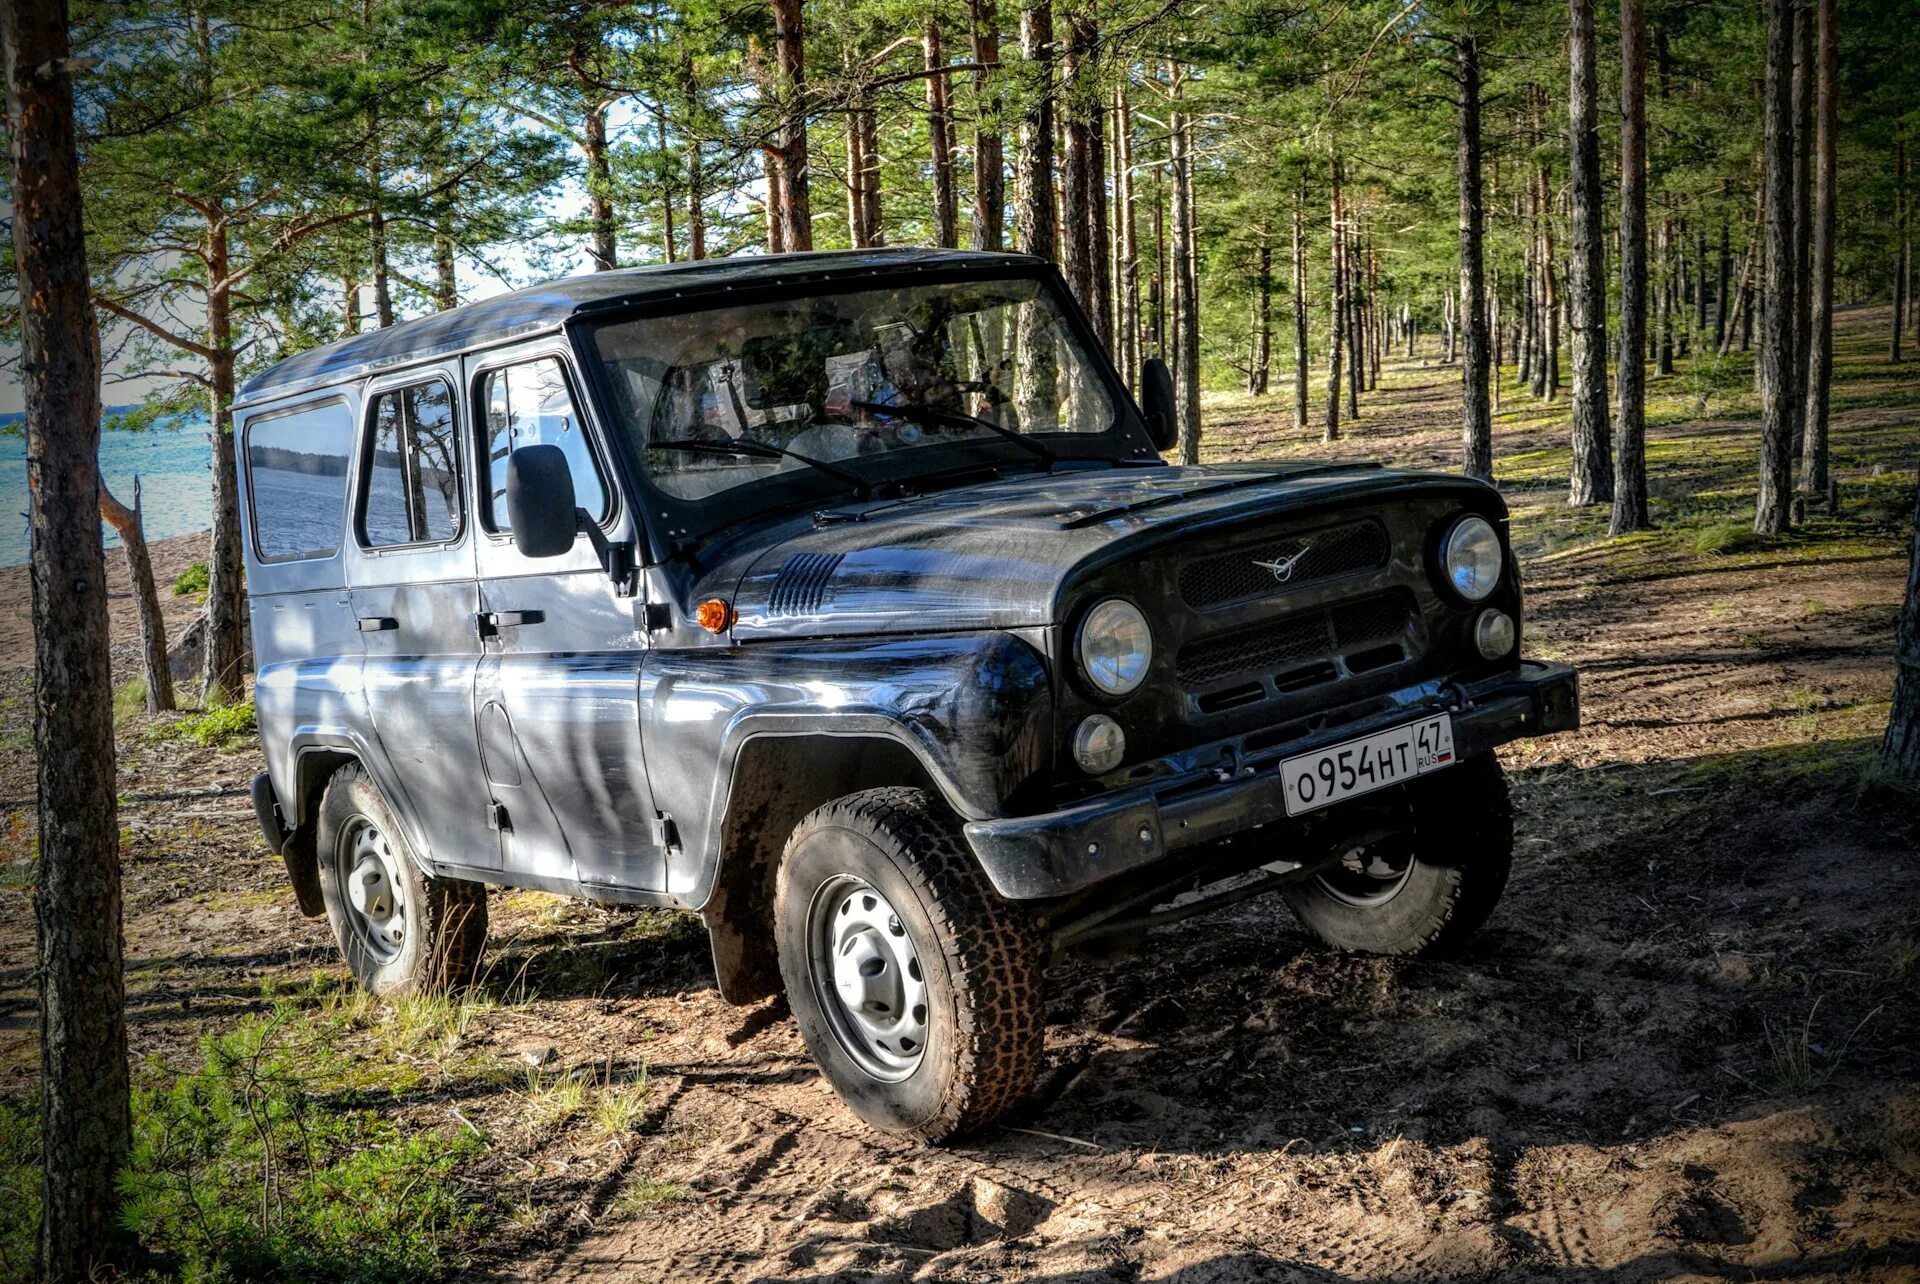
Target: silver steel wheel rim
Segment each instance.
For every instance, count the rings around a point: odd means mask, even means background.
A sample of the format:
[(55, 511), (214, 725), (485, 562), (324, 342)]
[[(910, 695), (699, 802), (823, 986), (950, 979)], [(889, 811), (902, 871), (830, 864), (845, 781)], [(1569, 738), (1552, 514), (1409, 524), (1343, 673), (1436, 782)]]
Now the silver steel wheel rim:
[(842, 874), (819, 887), (809, 909), (808, 940), (809, 968), (816, 997), (841, 1048), (868, 1074), (885, 1082), (898, 1082), (912, 1076), (924, 1056), (928, 1033), (927, 989), (915, 946), (896, 910), (880, 892), (862, 879)]
[(1371, 846), (1356, 848), (1344, 854), (1336, 868), (1318, 876), (1316, 881), (1330, 895), (1342, 903), (1359, 908), (1376, 908), (1394, 899), (1408, 882), (1415, 862), (1411, 850), (1393, 851)]
[(408, 928), (405, 884), (400, 875), (399, 861), (386, 834), (367, 817), (356, 817), (344, 827), (334, 853), (336, 876), (345, 893), (346, 916), (354, 935), (366, 952), (383, 967), (398, 958), (404, 947)]

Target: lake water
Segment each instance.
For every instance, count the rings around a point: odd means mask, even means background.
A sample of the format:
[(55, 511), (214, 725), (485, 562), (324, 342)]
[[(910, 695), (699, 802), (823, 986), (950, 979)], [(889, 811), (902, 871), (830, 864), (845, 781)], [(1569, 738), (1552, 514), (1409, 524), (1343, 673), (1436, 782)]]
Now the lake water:
[[(205, 422), (138, 432), (109, 431), (102, 434), (101, 461), (103, 476), (110, 491), (124, 503), (132, 504), (134, 477), (140, 477), (145, 534), (150, 541), (206, 530), (211, 526), (211, 444)], [(25, 438), (18, 433), (0, 438), (0, 565), (23, 564), (30, 559), (26, 512), (28, 507)], [(120, 544), (112, 529), (103, 524), (109, 548)]]

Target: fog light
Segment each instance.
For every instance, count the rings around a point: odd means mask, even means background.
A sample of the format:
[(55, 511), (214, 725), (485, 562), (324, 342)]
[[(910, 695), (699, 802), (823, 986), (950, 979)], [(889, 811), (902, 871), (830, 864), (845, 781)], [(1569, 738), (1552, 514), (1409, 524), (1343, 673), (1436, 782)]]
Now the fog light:
[(1502, 611), (1490, 609), (1481, 613), (1477, 620), (1475, 628), (1475, 639), (1477, 647), (1482, 656), (1490, 660), (1502, 658), (1511, 653), (1516, 643), (1516, 629), (1513, 619)]
[(1125, 753), (1125, 735), (1119, 724), (1110, 716), (1096, 713), (1087, 717), (1076, 729), (1072, 743), (1073, 754), (1079, 766), (1089, 774), (1100, 775), (1110, 771), (1119, 765)]

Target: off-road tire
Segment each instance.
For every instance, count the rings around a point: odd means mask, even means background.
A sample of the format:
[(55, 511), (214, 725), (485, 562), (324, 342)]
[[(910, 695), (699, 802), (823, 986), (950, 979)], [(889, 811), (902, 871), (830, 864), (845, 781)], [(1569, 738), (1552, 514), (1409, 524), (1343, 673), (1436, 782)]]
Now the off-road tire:
[[(996, 894), (961, 838), (958, 821), (941, 803), (919, 789), (896, 787), (856, 792), (817, 809), (798, 823), (786, 846), (777, 881), (775, 935), (789, 1004), (810, 1051), (829, 1081), (858, 1116), (874, 1128), (937, 1144), (989, 1125), (1021, 1102), (1036, 1072), (1043, 1046), (1042, 947), (1025, 913)], [(924, 975), (930, 1016), (925, 1051), (910, 1077), (889, 1083), (866, 1072), (843, 1048), (817, 991), (809, 961), (810, 909), (817, 891), (839, 875), (866, 881), (889, 900), (910, 935)]]
[[(392, 812), (378, 788), (358, 765), (349, 765), (334, 773), (327, 786), (319, 813), (316, 844), (320, 888), (329, 923), (350, 971), (363, 989), (386, 998), (455, 990), (471, 983), (476, 974), (487, 933), (487, 905), (483, 883), (428, 876), (415, 859)], [(352, 908), (333, 855), (343, 830), (362, 818), (379, 828), (393, 846), (408, 908), (406, 937), (396, 957), (383, 961), (366, 948), (351, 923)]]
[(1407, 879), (1389, 901), (1361, 907), (1340, 899), (1317, 879), (1293, 884), (1282, 891), (1299, 922), (1323, 941), (1342, 950), (1371, 954), (1444, 956), (1455, 953), (1484, 925), (1504, 890), (1511, 869), (1513, 841), (1512, 814), (1504, 773), (1490, 752), (1417, 780), (1406, 787), (1406, 815), (1413, 860)]

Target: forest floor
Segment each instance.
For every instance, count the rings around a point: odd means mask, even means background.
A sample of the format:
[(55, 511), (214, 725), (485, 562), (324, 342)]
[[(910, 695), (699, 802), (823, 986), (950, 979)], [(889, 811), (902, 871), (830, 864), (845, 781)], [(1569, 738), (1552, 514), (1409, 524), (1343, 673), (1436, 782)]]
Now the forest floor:
[[(1604, 514), (1566, 508), (1565, 398), (1543, 408), (1507, 382), (1495, 447), (1528, 589), (1528, 650), (1580, 668), (1584, 728), (1503, 751), (1517, 801), (1518, 858), (1508, 895), (1465, 959), (1446, 963), (1339, 957), (1318, 948), (1271, 899), (1158, 931), (1127, 964), (1066, 964), (1050, 979), (1046, 1063), (1036, 1104), (1011, 1126), (934, 1151), (871, 1134), (837, 1104), (778, 1004), (735, 1010), (718, 1000), (697, 919), (496, 892), (490, 970), (463, 1001), (387, 1006), (349, 994), (323, 922), (299, 918), (245, 798), (258, 747), (205, 723), (125, 712), (121, 741), (130, 1032), (143, 1083), (194, 1064), (205, 1035), (266, 1020), (326, 1089), (404, 1132), (463, 1142), (456, 1178), (475, 1208), (453, 1248), (472, 1274), (545, 1281), (806, 1280), (1279, 1281), (1916, 1278), (1920, 1263), (1920, 808), (1873, 780), (1870, 761), (1887, 712), (1920, 430), (1920, 365), (1884, 363), (1885, 310), (1844, 311), (1832, 418), (1842, 511), (1769, 542), (1747, 536), (1758, 427), (1744, 359), (1713, 380), (1694, 362), (1653, 383), (1650, 454), (1658, 532), (1608, 542)], [(1344, 456), (1453, 468), (1458, 457), (1457, 371), (1396, 359), (1336, 446), (1292, 429), (1285, 396), (1208, 398), (1207, 457)], [(0, 654), (0, 1100), (32, 1098), (30, 654)]]

